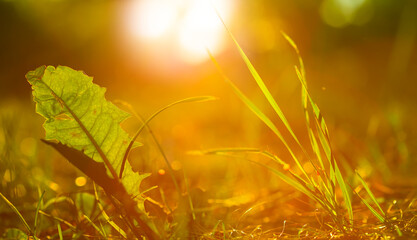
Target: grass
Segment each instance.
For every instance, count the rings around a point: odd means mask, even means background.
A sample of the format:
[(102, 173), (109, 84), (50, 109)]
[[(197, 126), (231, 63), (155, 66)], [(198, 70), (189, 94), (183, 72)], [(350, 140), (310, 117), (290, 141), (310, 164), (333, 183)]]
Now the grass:
[[(303, 60), (296, 44), (289, 36), (282, 32), (283, 36), (296, 52), (298, 58), (299, 64), (294, 66), (298, 78), (301, 86), (302, 105), (305, 115), (306, 125), (311, 147), (315, 157), (309, 155), (294, 133), (285, 116), (260, 76), (231, 32), (222, 21), (229, 35), (250, 72), (268, 102), (274, 110), (278, 118), (283, 124), (302, 152), (314, 168), (316, 176), (307, 174), (299, 158), (294, 154), (295, 150), (288, 144), (279, 130), (267, 116), (224, 74), (220, 66), (208, 49), (208, 54), (225, 81), (230, 85), (236, 94), (242, 101), (278, 138), (284, 145), (299, 169), (300, 173), (295, 172), (289, 168), (289, 164), (283, 161), (276, 156), (268, 152), (257, 149), (219, 149), (197, 152), (194, 153), (205, 154), (225, 154), (240, 152), (261, 154), (278, 163), (283, 166), (283, 170), (273, 168), (261, 163), (255, 162), (271, 171), (284, 181), (313, 200), (324, 209), (327, 213), (332, 218), (334, 226), (338, 232), (346, 235), (355, 234), (356, 230), (354, 224), (354, 219), (352, 201), (352, 192), (348, 188), (349, 183), (345, 181), (337, 162), (332, 148), (327, 125), (318, 106), (313, 100), (308, 90)], [(386, 217), (385, 213), (372, 192), (360, 174), (356, 170), (356, 175), (374, 205), (378, 208), (379, 212), (355, 191), (353, 191), (361, 200), (371, 213), (383, 224), (392, 225), (391, 221)], [(336, 186), (338, 186), (344, 201), (341, 205), (336, 192)], [(404, 236), (398, 226), (393, 224), (398, 237)], [(348, 212), (348, 217), (346, 218), (344, 209)], [(314, 123), (311, 123), (311, 115), (314, 119)]]
[[(307, 129), (312, 149), (315, 155), (314, 158), (309, 155), (294, 133), (285, 116), (263, 81), (250, 61), (232, 34), (225, 26), (247, 67), (267, 100), (274, 110), (277, 116), (281, 121), (307, 159), (313, 166), (318, 177), (307, 174), (299, 157), (294, 154), (295, 150), (287, 143), (282, 134), (274, 124), (250, 99), (246, 97), (232, 81), (223, 74), (219, 65), (210, 52), (209, 53), (213, 62), (221, 73), (224, 79), (232, 88), (236, 94), (254, 114), (270, 128), (284, 145), (290, 154), (302, 175), (296, 173), (291, 169), (287, 169), (289, 174), (283, 173), (279, 171), (272, 171), (283, 180), (315, 201), (325, 209), (332, 218), (338, 229), (342, 232), (351, 231), (353, 223), (353, 211), (351, 203), (351, 194), (348, 189), (338, 166), (331, 148), (329, 135), (326, 124), (317, 105), (312, 99), (307, 89), (307, 85), (303, 61), (296, 45), (290, 37), (283, 33), (283, 35), (296, 52), (299, 60), (299, 66), (295, 66), (295, 70), (300, 81), (302, 90), (302, 106), (304, 110), (307, 125)], [(336, 183), (340, 188), (345, 203), (344, 206), (348, 213), (348, 219), (347, 221), (336, 196)], [(315, 125), (311, 127), (308, 103), (310, 104)], [(324, 152), (328, 165), (327, 170), (321, 152)], [(280, 158), (269, 153), (270, 159), (275, 160)], [(231, 152), (227, 150), (217, 150), (210, 153), (225, 152)], [(289, 165), (281, 160), (278, 160), (279, 163)], [(318, 163), (313, 160), (317, 159)], [(317, 142), (317, 135), (319, 139)]]

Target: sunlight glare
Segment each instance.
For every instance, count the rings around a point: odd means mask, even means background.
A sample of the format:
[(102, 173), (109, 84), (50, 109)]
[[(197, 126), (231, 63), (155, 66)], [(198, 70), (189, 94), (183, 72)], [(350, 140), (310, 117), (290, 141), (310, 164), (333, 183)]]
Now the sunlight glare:
[(188, 63), (197, 64), (209, 58), (205, 48), (210, 49), (213, 54), (219, 53), (223, 48), (223, 42), (226, 32), (216, 12), (216, 9), (226, 22), (230, 18), (231, 12), (231, 1), (211, 0), (137, 0), (128, 8), (127, 19), (128, 30), (134, 38), (139, 38), (148, 42), (152, 48), (158, 49), (165, 48), (173, 49), (177, 57)]
[(178, 8), (174, 1), (162, 0), (144, 0), (140, 1), (135, 1), (135, 4), (131, 7), (129, 16), (130, 18), (128, 22), (129, 24), (130, 31), (135, 35), (147, 38), (156, 38), (161, 36), (165, 34), (176, 20), (178, 12), (177, 9)]
[(180, 23), (179, 38), (180, 44), (185, 54), (181, 54), (183, 59), (188, 62), (200, 62), (204, 60), (208, 57), (207, 55), (206, 48), (210, 49), (212, 52), (217, 53), (222, 50), (222, 38), (225, 31), (219, 18), (216, 13), (215, 8), (220, 12), (222, 18), (228, 17), (230, 10), (227, 1), (218, 1), (210, 3), (208, 0), (195, 0), (190, 3), (185, 16)]

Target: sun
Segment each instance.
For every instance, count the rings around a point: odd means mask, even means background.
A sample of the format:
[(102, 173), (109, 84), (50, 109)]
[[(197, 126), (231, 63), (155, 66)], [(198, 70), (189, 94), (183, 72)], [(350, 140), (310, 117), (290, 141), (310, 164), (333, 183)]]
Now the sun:
[(126, 25), (130, 36), (134, 38), (139, 38), (143, 41), (154, 43), (155, 45), (167, 43), (171, 44), (179, 58), (186, 62), (196, 64), (200, 63), (209, 58), (206, 52), (207, 48), (215, 54), (221, 52), (224, 47), (225, 30), (217, 13), (226, 21), (231, 18), (232, 8), (232, 1), (211, 0), (133, 0), (126, 13)]

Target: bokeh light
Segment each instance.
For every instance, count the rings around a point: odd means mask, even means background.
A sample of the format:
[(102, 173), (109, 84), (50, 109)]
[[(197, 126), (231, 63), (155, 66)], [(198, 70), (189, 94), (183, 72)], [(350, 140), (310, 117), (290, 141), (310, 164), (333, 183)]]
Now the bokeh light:
[(81, 187), (85, 185), (86, 185), (87, 181), (88, 180), (84, 177), (82, 176), (80, 176), (76, 178), (75, 181), (76, 186)]
[(333, 27), (344, 27), (351, 24), (355, 24), (360, 25), (365, 23), (370, 20), (373, 14), (372, 8), (368, 0), (324, 0), (321, 5), (320, 13), (322, 18), (324, 22)]
[(165, 175), (165, 173), (166, 173), (164, 169), (159, 169), (158, 172), (159, 175)]

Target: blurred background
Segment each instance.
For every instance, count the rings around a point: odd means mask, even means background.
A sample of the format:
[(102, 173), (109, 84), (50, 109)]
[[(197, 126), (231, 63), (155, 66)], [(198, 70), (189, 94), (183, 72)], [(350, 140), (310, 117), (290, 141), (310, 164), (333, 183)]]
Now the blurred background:
[[(23, 172), (34, 167), (33, 174), (43, 180), (45, 175), (57, 191), (63, 192), (80, 187), (73, 179), (82, 175), (40, 143), (38, 139), (43, 137), (42, 118), (35, 113), (30, 86), (25, 79), (25, 73), (42, 65), (65, 65), (94, 77), (94, 82), (107, 88), (107, 99), (128, 101), (137, 112), (146, 117), (161, 107), (180, 99), (201, 95), (212, 95), (220, 99), (210, 102), (185, 104), (164, 112), (152, 122), (151, 126), (176, 170), (187, 167), (192, 187), (217, 189), (209, 198), (232, 197), (249, 189), (256, 190), (282, 184), (265, 174), (261, 175), (247, 162), (217, 157), (199, 157), (186, 155), (186, 151), (224, 147), (255, 147), (271, 151), (285, 158), (286, 154), (282, 145), (240, 101), (221, 77), (206, 53), (206, 47), (212, 52), (229, 78), (264, 110), (274, 116), (213, 9), (217, 10), (270, 89), (302, 141), (308, 144), (300, 98), (300, 85), (293, 68), (298, 60), (293, 50), (280, 34), (283, 30), (296, 42), (304, 59), (311, 94), (320, 107), (329, 126), (334, 145), (346, 167), (367, 169), (366, 173), (388, 182), (410, 183), (415, 180), (412, 175), (415, 169), (417, 98), (417, 0), (295, 0), (291, 1), (267, 0), (248, 1), (160, 0), (106, 1), (57, 0), (51, 1), (27, 0), (23, 1), (1, 0), (0, 5), (0, 103), (3, 129), (0, 133), (0, 142), (3, 146), (1, 173), (2, 188), (21, 189), (9, 169), (18, 168)], [(150, 137), (145, 133), (140, 139), (147, 144), (133, 155), (142, 164), (143, 172), (155, 172), (153, 181), (170, 182), (169, 177), (158, 170), (166, 168)], [(134, 120), (128, 120), (125, 129), (133, 134), (139, 123)], [(71, 181), (58, 180), (70, 176)], [(24, 163), (16, 163), (15, 159), (21, 159)]]

